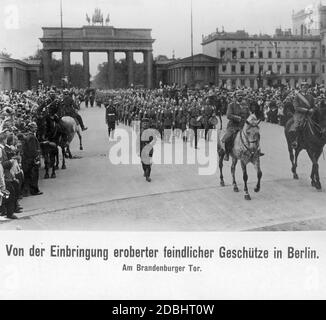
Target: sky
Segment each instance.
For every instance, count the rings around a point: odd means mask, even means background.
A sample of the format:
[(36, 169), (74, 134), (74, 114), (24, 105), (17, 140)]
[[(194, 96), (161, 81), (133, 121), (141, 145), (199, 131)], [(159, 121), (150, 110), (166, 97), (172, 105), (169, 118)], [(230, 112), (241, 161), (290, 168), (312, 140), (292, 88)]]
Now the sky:
[[(154, 44), (154, 57), (161, 54), (171, 58), (174, 50), (176, 58), (189, 56), (191, 52), (190, 14), (191, 0), (63, 0), (63, 19), (65, 27), (80, 27), (87, 24), (86, 19), (86, 12), (91, 17), (96, 7), (101, 9), (105, 18), (109, 12), (111, 20), (110, 25), (119, 28), (152, 28), (152, 37), (156, 40)], [(194, 40), (194, 53), (202, 53), (201, 43), (202, 37), (214, 32), (218, 27), (221, 31), (223, 25), (225, 31), (245, 30), (251, 34), (265, 33), (272, 34), (277, 27), (288, 28), (292, 27), (291, 17), (293, 10), (298, 11), (321, 0), (193, 0)], [(60, 0), (0, 0), (0, 51), (5, 49), (14, 58), (21, 59), (33, 54), (39, 48), (43, 47), (38, 38), (42, 37), (42, 27), (60, 27)], [(98, 64), (104, 62), (106, 58), (106, 54), (91, 54), (91, 75), (96, 74)], [(72, 63), (82, 61), (81, 54), (72, 54)], [(136, 56), (136, 60), (141, 61), (140, 56)]]

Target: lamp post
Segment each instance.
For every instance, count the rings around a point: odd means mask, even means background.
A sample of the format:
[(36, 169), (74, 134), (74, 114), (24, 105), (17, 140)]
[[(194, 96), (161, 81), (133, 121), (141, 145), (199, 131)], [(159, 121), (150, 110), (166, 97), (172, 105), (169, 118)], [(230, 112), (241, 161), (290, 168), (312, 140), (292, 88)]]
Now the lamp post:
[(61, 34), (61, 43), (62, 61), (62, 77), (61, 82), (62, 80), (62, 86), (65, 87), (66, 83), (70, 82), (69, 81), (69, 79), (68, 75), (65, 74), (65, 69), (64, 52), (64, 39), (63, 22), (63, 7), (62, 0), (60, 0), (60, 16)]

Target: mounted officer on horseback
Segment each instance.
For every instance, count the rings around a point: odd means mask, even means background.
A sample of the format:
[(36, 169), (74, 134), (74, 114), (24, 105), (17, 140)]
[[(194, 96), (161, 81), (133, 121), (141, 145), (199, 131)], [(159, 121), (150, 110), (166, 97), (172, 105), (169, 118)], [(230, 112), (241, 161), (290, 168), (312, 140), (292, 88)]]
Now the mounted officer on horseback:
[(299, 179), (297, 172), (298, 160), (298, 156), (302, 150), (306, 150), (312, 162), (311, 181), (311, 185), (318, 190), (321, 190), (318, 161), (323, 151), (323, 149), (326, 143), (326, 111), (325, 104), (321, 101), (320, 105), (316, 106), (314, 97), (309, 92), (309, 86), (305, 83), (300, 91), (296, 95), (293, 103), (295, 111), (293, 116), (287, 123), (285, 127), (285, 131), (292, 168), (293, 177), (295, 180)]
[(297, 94), (294, 99), (293, 105), (295, 111), (293, 117), (293, 123), (291, 127), (289, 132), (292, 138), (292, 147), (296, 150), (299, 146), (299, 142), (302, 138), (303, 130), (308, 120), (313, 114), (315, 109), (315, 105), (314, 98), (308, 91), (309, 85), (305, 83), (302, 88)]
[[(222, 143), (224, 143), (224, 149), (225, 153), (224, 158), (225, 161), (229, 161), (229, 156), (232, 150), (235, 138), (239, 131), (241, 131), (244, 125), (250, 114), (249, 106), (244, 98), (244, 93), (240, 91), (235, 94), (235, 98), (233, 102), (228, 106), (227, 113), (227, 117), (229, 121), (227, 127), (225, 135), (222, 139)], [(260, 157), (264, 155), (263, 153), (260, 153)]]

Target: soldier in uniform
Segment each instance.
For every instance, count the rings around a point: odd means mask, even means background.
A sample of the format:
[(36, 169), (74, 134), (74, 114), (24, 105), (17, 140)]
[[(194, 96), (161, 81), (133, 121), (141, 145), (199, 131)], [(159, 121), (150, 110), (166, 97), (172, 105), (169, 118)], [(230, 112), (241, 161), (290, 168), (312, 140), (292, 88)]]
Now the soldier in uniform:
[(90, 88), (90, 94), (89, 98), (91, 107), (93, 108), (94, 106), (95, 101), (96, 91), (93, 87), (91, 90)]
[(212, 117), (214, 112), (214, 108), (213, 107), (210, 103), (209, 99), (206, 100), (206, 105), (204, 106), (203, 115), (203, 123), (205, 131), (205, 140), (208, 140), (208, 134), (210, 129), (213, 129), (213, 127), (210, 122), (210, 120)]
[(82, 131), (86, 131), (88, 128), (84, 126), (83, 120), (81, 116), (77, 112), (75, 103), (73, 99), (69, 94), (69, 92), (67, 89), (63, 91), (64, 95), (62, 103), (62, 111), (61, 116), (69, 116), (75, 119), (80, 126), (82, 130)]
[(108, 127), (108, 135), (110, 139), (111, 134), (112, 132), (114, 137), (115, 126), (116, 128), (117, 112), (115, 106), (113, 105), (113, 101), (111, 97), (105, 104), (106, 111), (105, 115), (106, 123)]
[(152, 106), (148, 112), (149, 124), (150, 128), (156, 129), (157, 127), (157, 113), (155, 109), (154, 110), (154, 106), (153, 108)]
[(86, 88), (84, 95), (84, 99), (86, 108), (88, 108), (89, 104), (90, 94), (90, 89), (88, 88)]
[[(250, 110), (247, 102), (245, 99), (244, 94), (241, 92), (235, 95), (235, 101), (229, 104), (227, 111), (227, 117), (229, 121), (226, 132), (222, 140), (225, 145), (225, 155), (224, 160), (227, 161), (229, 160), (229, 155), (232, 150), (233, 146), (234, 140), (238, 132), (243, 129), (244, 124), (250, 115)], [(260, 152), (260, 156), (263, 156), (264, 154)]]
[(163, 112), (162, 123), (163, 121), (164, 133), (164, 142), (170, 143), (170, 139), (172, 131), (173, 119), (173, 114), (170, 106), (166, 106), (166, 108)]
[(159, 107), (157, 114), (157, 130), (159, 131), (161, 139), (163, 139), (163, 121), (162, 123), (163, 119), (163, 111), (162, 107)]
[(182, 133), (184, 143), (185, 142), (187, 142), (187, 138), (186, 133), (187, 129), (188, 115), (185, 106), (183, 105), (180, 110), (179, 120), (180, 122), (180, 126)]
[(32, 196), (37, 196), (43, 194), (39, 189), (38, 182), (39, 178), (40, 156), (41, 152), (40, 151), (40, 145), (38, 140), (36, 137), (37, 126), (36, 123), (31, 123), (27, 126), (29, 131), (24, 140), (23, 144), (23, 148), (22, 165), (25, 179), (24, 184), (24, 195), (27, 196), (29, 191)]
[(182, 134), (181, 125), (181, 121), (182, 107), (180, 106), (175, 108), (173, 116), (174, 116), (173, 122), (174, 124), (174, 134), (179, 138)]
[(250, 114), (249, 108), (244, 98), (242, 93), (238, 93), (235, 97), (235, 101), (229, 104), (227, 111), (227, 119), (229, 120), (226, 132), (222, 140), (225, 145), (225, 155), (224, 160), (229, 162), (229, 155), (233, 147), (234, 140), (237, 134), (243, 127)]
[(190, 109), (189, 113), (190, 119), (189, 128), (193, 131), (195, 142), (195, 149), (198, 149), (198, 128), (200, 128), (201, 124), (201, 111), (198, 104), (197, 105), (197, 101), (195, 101)]
[(294, 99), (293, 105), (295, 110), (293, 118), (294, 122), (290, 130), (290, 133), (293, 138), (292, 145), (294, 149), (298, 148), (298, 141), (308, 117), (311, 117), (314, 112), (315, 105), (313, 96), (310, 94), (308, 92), (309, 85), (305, 83), (302, 88), (297, 94)]
[(283, 113), (285, 118), (285, 121), (287, 121), (293, 116), (295, 112), (293, 104), (293, 102), (290, 96), (287, 96), (284, 101)]
[(149, 119), (147, 118), (143, 118), (141, 122), (140, 143), (140, 154), (144, 176), (145, 177), (147, 182), (151, 182), (152, 181), (150, 175), (151, 177), (152, 163), (152, 159), (154, 150), (153, 147), (155, 142), (154, 139), (154, 135), (153, 131), (149, 130)]

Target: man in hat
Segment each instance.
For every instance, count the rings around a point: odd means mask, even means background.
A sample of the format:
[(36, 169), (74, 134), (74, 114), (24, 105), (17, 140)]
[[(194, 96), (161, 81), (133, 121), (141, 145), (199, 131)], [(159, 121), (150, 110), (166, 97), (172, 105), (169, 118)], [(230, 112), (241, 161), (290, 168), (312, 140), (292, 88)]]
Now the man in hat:
[(24, 140), (22, 148), (23, 153), (22, 156), (22, 165), (24, 173), (25, 180), (23, 190), (24, 188), (24, 195), (28, 197), (29, 193), (33, 196), (36, 196), (44, 194), (39, 190), (38, 182), (39, 178), (40, 156), (40, 145), (38, 140), (36, 137), (37, 127), (36, 123), (32, 122), (32, 123), (28, 124), (27, 128), (28, 132)]
[(82, 131), (86, 131), (88, 128), (84, 126), (84, 123), (82, 118), (77, 112), (75, 103), (73, 99), (70, 95), (68, 90), (66, 88), (63, 92), (64, 95), (62, 104), (63, 106), (63, 115), (65, 116), (69, 116), (75, 119), (80, 126), (82, 130)]
[(12, 117), (14, 115), (14, 111), (8, 104), (2, 111), (1, 113), (6, 117)]
[(153, 147), (155, 142), (154, 139), (154, 134), (153, 130), (150, 130), (149, 122), (150, 124), (150, 122), (148, 118), (143, 118), (141, 121), (140, 142), (140, 154), (144, 176), (145, 177), (147, 182), (151, 182), (152, 181), (150, 175), (151, 177), (152, 163), (152, 159), (154, 150)]
[(91, 88), (90, 91), (89, 99), (91, 107), (94, 107), (95, 98), (96, 94), (96, 90), (93, 88)]
[[(229, 156), (231, 152), (233, 147), (234, 141), (238, 132), (242, 130), (246, 121), (250, 115), (250, 111), (248, 103), (245, 95), (241, 90), (234, 95), (234, 101), (229, 104), (227, 111), (227, 117), (229, 121), (228, 123), (226, 132), (222, 140), (225, 146), (225, 155), (224, 160), (229, 162)], [(260, 157), (264, 156), (264, 153), (260, 152)]]
[(90, 96), (90, 88), (86, 88), (85, 92), (84, 93), (84, 99), (86, 108), (88, 108), (89, 104)]
[(201, 124), (201, 118), (202, 118), (201, 114), (201, 110), (197, 101), (195, 100), (192, 102), (192, 106), (190, 107), (189, 114), (190, 121), (189, 124), (189, 128), (192, 130), (191, 145), (193, 141), (193, 137), (195, 140), (195, 149), (198, 149), (198, 129), (200, 128)]
[(173, 113), (171, 109), (170, 105), (167, 104), (163, 112), (162, 117), (162, 122), (164, 130), (164, 141), (168, 143), (170, 143), (170, 138), (172, 133), (173, 117)]
[(116, 126), (117, 116), (117, 112), (115, 107), (113, 103), (113, 99), (111, 96), (104, 104), (106, 109), (105, 116), (105, 120), (108, 127), (108, 133), (109, 139), (111, 136), (111, 132), (113, 135), (114, 138), (114, 133)]
[(271, 100), (267, 113), (267, 121), (273, 124), (277, 124), (278, 122), (278, 109), (275, 97), (274, 96)]
[(295, 96), (293, 104), (294, 108), (294, 117), (293, 115), (294, 123), (290, 129), (290, 133), (292, 137), (292, 146), (294, 149), (298, 148), (298, 144), (299, 138), (302, 134), (302, 131), (305, 124), (309, 117), (311, 117), (314, 112), (315, 106), (314, 98), (308, 91), (309, 87), (309, 83), (303, 83), (300, 91)]
[(0, 164), (0, 221), (4, 221), (8, 219), (5, 216), (7, 215), (7, 211), (5, 206), (5, 202), (8, 198), (10, 195), (7, 189), (6, 188), (4, 173), (4, 171), (1, 161)]
[(225, 145), (225, 155), (224, 160), (229, 162), (229, 155), (233, 147), (234, 140), (237, 134), (243, 127), (250, 114), (250, 111), (242, 92), (236, 92), (234, 102), (230, 103), (227, 110), (227, 117), (229, 121), (227, 127), (227, 129), (222, 141)]
[(0, 135), (0, 159), (2, 167), (4, 171), (4, 177), (6, 189), (10, 192), (8, 198), (3, 200), (0, 210), (2, 216), (7, 216), (8, 219), (18, 219), (15, 214), (17, 201), (18, 197), (14, 184), (14, 178), (10, 171), (15, 163), (15, 160), (10, 160), (7, 154), (5, 147), (7, 144), (7, 134), (3, 131)]

